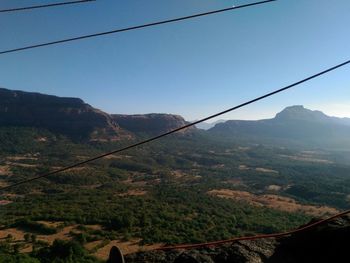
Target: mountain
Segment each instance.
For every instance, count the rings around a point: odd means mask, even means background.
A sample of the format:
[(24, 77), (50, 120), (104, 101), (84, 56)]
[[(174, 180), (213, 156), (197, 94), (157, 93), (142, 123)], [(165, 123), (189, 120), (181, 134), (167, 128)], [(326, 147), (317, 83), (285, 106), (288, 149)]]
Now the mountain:
[(27, 127), (32, 127), (49, 130), (51, 132), (64, 135), (74, 139), (86, 139), (97, 140), (104, 139), (117, 140), (127, 135), (109, 115), (99, 110), (94, 108), (80, 99), (76, 98), (65, 98), (37, 93), (18, 91), (14, 91), (0, 88), (0, 127), (12, 126)]
[[(189, 123), (184, 120), (184, 118), (178, 115), (168, 114), (157, 114), (153, 113), (151, 114), (127, 115), (113, 114), (112, 117), (113, 120), (120, 125), (120, 127), (124, 129), (133, 133), (141, 133), (151, 135), (158, 135), (183, 126)], [(181, 133), (187, 133), (192, 131), (196, 131), (194, 127), (190, 127)]]
[[(75, 140), (106, 141), (114, 141), (132, 138), (139, 134), (152, 135), (157, 135), (188, 124), (180, 115), (162, 114), (128, 115), (122, 115), (116, 114), (110, 115), (89, 105), (79, 98), (68, 98), (29, 92), (8, 90), (0, 87), (0, 127), (34, 127), (40, 129), (44, 129), (56, 134), (61, 134)], [(186, 133), (197, 130), (193, 127), (181, 132)]]
[(203, 122), (196, 125), (196, 126), (198, 129), (207, 130), (213, 127), (217, 124), (220, 123), (225, 122), (225, 120), (217, 120), (219, 121), (211, 122), (212, 123), (207, 122)]
[[(240, 241), (219, 246), (211, 247), (205, 247), (187, 250), (158, 251), (148, 252), (140, 252), (135, 254), (127, 255), (126, 260), (131, 263), (136, 262), (148, 262), (161, 263), (165, 262), (176, 263), (223, 263), (234, 262), (238, 263), (255, 262), (277, 263), (284, 262), (292, 263), (307, 262), (346, 262), (343, 260), (349, 257), (347, 245), (350, 240), (350, 219), (348, 215), (343, 217), (330, 221), (325, 224), (306, 231), (297, 233), (281, 238), (269, 238), (247, 241)], [(316, 222), (312, 220), (310, 223)]]
[(207, 132), (214, 136), (228, 139), (258, 142), (277, 143), (313, 146), (321, 147), (350, 147), (350, 122), (348, 118), (341, 118), (331, 117), (326, 115), (320, 111), (314, 111), (307, 109), (299, 105), (287, 107), (273, 118), (269, 119), (254, 121), (231, 120), (216, 125)]

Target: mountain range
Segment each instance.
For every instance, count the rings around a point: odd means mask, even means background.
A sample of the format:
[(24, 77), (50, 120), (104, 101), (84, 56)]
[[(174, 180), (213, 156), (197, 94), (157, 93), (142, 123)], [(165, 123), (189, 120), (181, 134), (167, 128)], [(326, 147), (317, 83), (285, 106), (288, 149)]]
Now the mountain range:
[(162, 133), (187, 124), (181, 116), (168, 114), (123, 115), (115, 114), (111, 115), (98, 109), (94, 108), (79, 98), (66, 98), (30, 92), (16, 91), (0, 88), (0, 127), (12, 126), (27, 127), (33, 127), (47, 130), (51, 132), (64, 135), (75, 140), (109, 140), (113, 141), (132, 138), (136, 134), (145, 133), (151, 135)]
[[(78, 98), (66, 98), (30, 92), (16, 91), (0, 88), (0, 127), (14, 126), (19, 127), (33, 127), (47, 130), (51, 132), (64, 135), (75, 140), (92, 140), (115, 141), (137, 137), (141, 134), (151, 136), (160, 134), (182, 126), (188, 123), (180, 115), (166, 114), (143, 114), (133, 115), (109, 114), (93, 107)], [(206, 131), (200, 131), (195, 128), (188, 129), (183, 133), (199, 133), (225, 140), (229, 140), (259, 143), (286, 144), (329, 147), (350, 147), (350, 118), (329, 117), (320, 111), (313, 111), (298, 105), (288, 107), (277, 114), (274, 118), (255, 121), (236, 120), (220, 121)]]
[(310, 146), (329, 147), (333, 147), (350, 146), (350, 118), (343, 118), (331, 117), (326, 115), (320, 111), (314, 111), (307, 109), (300, 105), (292, 106), (286, 108), (271, 119), (252, 121), (232, 120), (217, 124), (212, 128), (208, 130), (211, 135), (225, 139), (238, 140), (242, 140), (254, 142), (265, 142), (277, 144), (290, 144)]

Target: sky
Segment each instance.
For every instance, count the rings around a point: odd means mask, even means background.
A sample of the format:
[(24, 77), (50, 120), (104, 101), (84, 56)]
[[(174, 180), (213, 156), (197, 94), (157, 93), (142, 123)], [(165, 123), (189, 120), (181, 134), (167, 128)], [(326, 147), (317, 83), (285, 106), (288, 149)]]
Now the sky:
[[(13, 53), (0, 55), (0, 87), (70, 97), (78, 97), (93, 106), (109, 113), (133, 114), (142, 113), (167, 113), (180, 114), (188, 120), (195, 120), (231, 107), (289, 84), (349, 59), (350, 0), (281, 0), (271, 3), (195, 19), (76, 42)], [(12, 13), (0, 13), (0, 51), (38, 43), (120, 28), (254, 2), (243, 0), (146, 0), (98, 0), (91, 3)], [(311, 109), (324, 111), (328, 115), (350, 118), (350, 65), (294, 89), (220, 117), (219, 119), (255, 119), (270, 118), (287, 106), (302, 105)], [(0, 9), (51, 2), (55, 1), (3, 0), (0, 4)]]

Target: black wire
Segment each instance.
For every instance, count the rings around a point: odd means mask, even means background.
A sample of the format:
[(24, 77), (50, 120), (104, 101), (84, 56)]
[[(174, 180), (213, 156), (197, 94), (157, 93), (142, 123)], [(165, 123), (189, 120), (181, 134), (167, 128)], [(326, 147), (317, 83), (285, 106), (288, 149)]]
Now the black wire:
[(118, 33), (149, 27), (180, 21), (194, 18), (209, 15), (220, 13), (237, 9), (268, 3), (277, 1), (279, 0), (268, 0), (232, 7), (218, 10), (202, 13), (192, 15), (183, 17), (156, 22), (135, 26), (119, 29), (98, 33), (86, 35), (54, 41), (40, 44), (32, 45), (20, 48), (13, 49), (2, 51), (1, 50), (0, 55), (3, 54), (21, 51), (31, 49), (52, 45), (60, 44), (90, 38), (106, 35)]
[(60, 6), (67, 5), (75, 4), (79, 4), (88, 2), (97, 1), (95, 0), (78, 0), (80, 1), (75, 1), (65, 2), (55, 3), (43, 5), (39, 5), (33, 6), (23, 7), (7, 9), (0, 10), (0, 13), (10, 12), (23, 11), (27, 10), (44, 8)]
[(349, 60), (342, 63), (332, 67), (313, 75), (296, 82), (287, 86), (261, 96), (243, 103), (236, 106), (196, 121), (162, 134), (134, 144), (130, 145), (126, 147), (111, 151), (101, 155), (71, 165), (45, 174), (15, 183), (6, 187), (0, 188), (0, 191), (6, 190), (14, 187), (20, 185), (42, 178), (65, 171), (78, 166), (100, 159), (104, 157), (124, 151), (156, 140), (169, 135), (188, 128), (200, 123), (211, 119), (235, 110), (256, 102), (276, 94), (292, 88), (306, 82), (325, 74), (329, 72), (344, 66), (350, 63), (350, 60)]

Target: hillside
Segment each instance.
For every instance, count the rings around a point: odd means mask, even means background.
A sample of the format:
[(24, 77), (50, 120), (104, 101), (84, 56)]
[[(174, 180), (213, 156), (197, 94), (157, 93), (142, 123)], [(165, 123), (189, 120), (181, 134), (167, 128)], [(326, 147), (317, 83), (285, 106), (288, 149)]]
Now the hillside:
[[(35, 258), (45, 258), (47, 253), (63, 245), (70, 251), (71, 242), (79, 244), (86, 257), (95, 257), (105, 260), (112, 245), (127, 247), (127, 253), (134, 253), (141, 249), (151, 249), (167, 244), (195, 243), (263, 233), (273, 233), (294, 228), (309, 221), (311, 217), (333, 214), (348, 207), (350, 201), (349, 152), (337, 151), (295, 149), (265, 144), (245, 144), (241, 141), (194, 128), (185, 132), (192, 136), (171, 136), (119, 154), (114, 154), (101, 159), (52, 176), (13, 188), (0, 195), (0, 254), (13, 258), (15, 249)], [(181, 116), (166, 114), (126, 115), (110, 115), (94, 108), (79, 99), (65, 98), (18, 91), (1, 90), (0, 161), (0, 183), (1, 187), (96, 156), (132, 143), (129, 139), (139, 139), (168, 131), (187, 123)], [(308, 123), (310, 128), (320, 124), (347, 127), (336, 119), (317, 113), (312, 121), (307, 110), (291, 107), (273, 120), (265, 120), (251, 123), (268, 123), (272, 127), (291, 122)], [(65, 243), (56, 243), (56, 239), (63, 239)]]
[[(183, 126), (189, 123), (185, 121), (184, 118), (178, 115), (168, 114), (150, 114), (126, 115), (114, 114), (111, 115), (113, 120), (120, 125), (120, 127), (133, 133), (141, 133), (151, 135), (159, 135), (160, 133), (164, 133)], [(193, 127), (181, 132), (186, 133), (196, 130)]]
[(249, 141), (257, 143), (268, 143), (288, 145), (315, 147), (342, 148), (350, 146), (350, 123), (348, 118), (342, 118), (330, 117), (319, 111), (314, 111), (307, 109), (302, 106), (292, 106), (286, 108), (271, 119), (252, 121), (231, 120), (216, 125), (207, 132), (212, 135), (217, 137), (226, 138), (239, 141)]
[(116, 140), (127, 135), (111, 118), (108, 114), (94, 108), (80, 99), (76, 98), (64, 98), (36, 93), (9, 90), (0, 88), (0, 127), (16, 126), (23, 127), (33, 127), (47, 130), (51, 132), (64, 135), (73, 139), (107, 139)]
[[(89, 105), (79, 98), (67, 98), (35, 93), (11, 90), (0, 88), (0, 127), (26, 127), (43, 129), (59, 135), (63, 135), (75, 140), (106, 141), (118, 141), (135, 137), (135, 134), (153, 135), (157, 135), (188, 124), (181, 116), (168, 114), (123, 115), (114, 114), (110, 115)], [(194, 128), (189, 128), (185, 133), (196, 130)]]

